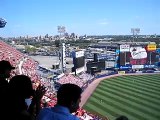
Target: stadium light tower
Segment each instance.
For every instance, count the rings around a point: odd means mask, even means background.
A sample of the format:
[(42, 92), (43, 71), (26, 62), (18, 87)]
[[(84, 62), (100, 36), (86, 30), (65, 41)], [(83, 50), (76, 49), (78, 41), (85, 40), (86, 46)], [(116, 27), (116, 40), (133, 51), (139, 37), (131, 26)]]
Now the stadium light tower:
[(58, 33), (60, 34), (60, 40), (62, 36), (62, 33), (63, 35), (66, 31), (66, 30), (65, 26), (57, 26)]
[(133, 35), (133, 43), (135, 39), (136, 37), (137, 39), (139, 32), (140, 34), (140, 28), (131, 28), (131, 32)]
[(60, 45), (61, 47), (59, 49), (59, 54), (60, 52), (59, 56), (60, 54), (62, 55), (58, 57), (61, 57), (60, 61), (61, 67), (61, 71), (64, 72), (65, 70), (65, 61), (66, 63), (65, 56), (65, 45), (66, 44), (62, 43), (61, 38), (62, 40), (62, 34), (65, 35), (63, 34), (67, 31), (66, 30), (65, 26), (57, 26), (58, 33), (60, 34), (59, 39), (60, 37), (59, 41), (60, 39)]

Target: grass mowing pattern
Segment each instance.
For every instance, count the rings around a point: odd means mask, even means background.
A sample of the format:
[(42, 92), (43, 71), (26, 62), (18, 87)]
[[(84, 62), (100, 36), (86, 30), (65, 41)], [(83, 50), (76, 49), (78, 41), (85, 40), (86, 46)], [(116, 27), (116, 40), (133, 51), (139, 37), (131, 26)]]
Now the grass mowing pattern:
[(153, 75), (143, 75), (133, 76), (135, 75), (128, 76), (124, 76), (116, 77), (105, 80), (104, 80), (100, 83), (83, 108), (93, 113), (98, 113), (104, 116), (108, 116), (110, 120), (114, 120), (117, 116), (123, 115), (127, 116), (130, 120), (160, 120), (160, 74), (155, 74)]

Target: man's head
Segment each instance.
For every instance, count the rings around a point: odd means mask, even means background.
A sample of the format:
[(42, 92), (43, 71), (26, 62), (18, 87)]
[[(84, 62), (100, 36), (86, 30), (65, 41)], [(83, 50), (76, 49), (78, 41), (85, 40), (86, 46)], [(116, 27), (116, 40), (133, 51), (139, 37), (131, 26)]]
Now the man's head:
[(12, 66), (9, 61), (2, 60), (1, 62), (0, 60), (0, 75), (4, 77), (5, 78), (9, 78), (10, 76), (11, 70), (12, 70), (16, 68)]
[(59, 89), (57, 93), (57, 100), (58, 104), (66, 107), (69, 108), (70, 112), (71, 113), (76, 112), (79, 107), (79, 105), (81, 97), (82, 89), (78, 86), (74, 84), (63, 84)]
[(9, 83), (9, 88), (12, 94), (13, 93), (14, 95), (27, 99), (25, 98), (30, 98), (34, 93), (34, 91), (32, 87), (32, 83), (30, 78), (28, 76), (22, 75), (17, 75), (13, 77), (12, 77)]

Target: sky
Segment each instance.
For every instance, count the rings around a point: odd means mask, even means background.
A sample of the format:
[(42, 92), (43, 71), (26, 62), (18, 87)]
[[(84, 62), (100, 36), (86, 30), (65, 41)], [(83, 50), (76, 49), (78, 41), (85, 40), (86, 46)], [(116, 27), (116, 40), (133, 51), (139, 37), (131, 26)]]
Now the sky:
[(79, 35), (129, 35), (131, 34), (131, 28), (140, 28), (140, 34), (144, 35), (147, 34), (160, 34), (160, 0), (0, 0), (0, 18), (4, 18), (7, 22), (5, 28), (0, 28), (0, 36), (5, 37), (32, 36), (36, 36), (48, 34), (51, 35), (55, 35), (59, 34), (57, 31), (57, 26), (65, 26), (66, 30), (69, 34), (74, 32)]

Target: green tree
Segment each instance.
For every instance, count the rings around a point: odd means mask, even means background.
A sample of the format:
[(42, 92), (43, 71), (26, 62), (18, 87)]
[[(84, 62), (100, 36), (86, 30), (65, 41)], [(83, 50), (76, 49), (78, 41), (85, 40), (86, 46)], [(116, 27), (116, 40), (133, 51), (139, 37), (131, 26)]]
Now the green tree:
[(35, 53), (36, 52), (36, 48), (32, 46), (27, 46), (29, 45), (25, 46), (25, 51), (29, 53), (32, 53), (30, 52)]
[(55, 40), (55, 46), (58, 47), (60, 46), (60, 40)]

